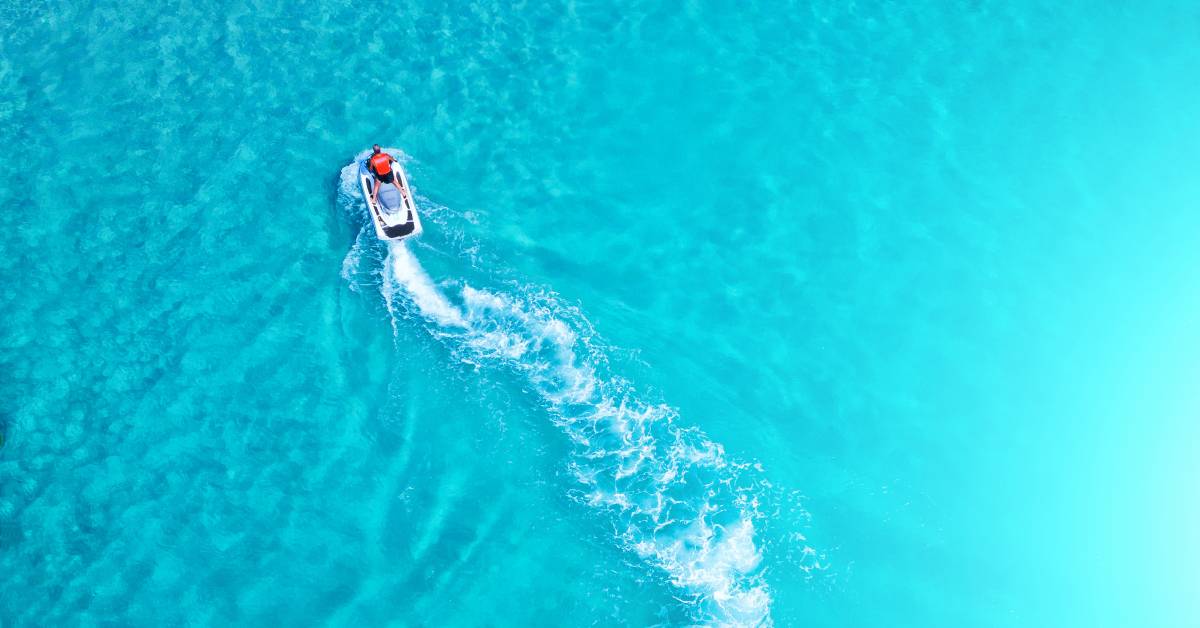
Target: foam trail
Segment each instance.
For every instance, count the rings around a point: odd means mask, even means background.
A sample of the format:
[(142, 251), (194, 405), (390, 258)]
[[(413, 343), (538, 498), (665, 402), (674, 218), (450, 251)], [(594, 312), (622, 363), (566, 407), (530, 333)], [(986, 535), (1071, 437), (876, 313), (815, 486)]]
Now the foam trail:
[(421, 315), (457, 342), (452, 347), (460, 358), (477, 364), (505, 364), (523, 374), (575, 446), (569, 470), (579, 483), (571, 496), (611, 515), (618, 543), (664, 571), (694, 606), (701, 621), (717, 625), (769, 625), (770, 595), (760, 578), (751, 575), (761, 559), (753, 540), (756, 501), (749, 490), (737, 487), (738, 466), (728, 462), (721, 447), (696, 430), (678, 427), (673, 408), (640, 402), (624, 382), (599, 377), (596, 358), (575, 325), (556, 315), (559, 304), (461, 286), (462, 312), (437, 290), (406, 246), (392, 244), (385, 269), (384, 293), (386, 299), (408, 298)]
[(427, 321), (430, 332), (443, 341), (456, 358), (476, 365), (504, 367), (520, 374), (573, 445), (568, 467), (577, 484), (569, 491), (571, 498), (605, 513), (611, 522), (616, 543), (665, 573), (698, 623), (722, 626), (769, 626), (771, 597), (758, 569), (761, 555), (754, 541), (754, 521), (759, 517), (756, 487), (742, 477), (745, 466), (727, 460), (723, 448), (696, 429), (679, 426), (674, 408), (642, 401), (628, 382), (605, 374), (606, 354), (591, 343), (591, 327), (581, 313), (548, 294), (517, 288), (511, 292), (493, 291), (453, 282), (439, 288), (404, 243), (390, 242), (380, 275), (380, 289), (396, 326), (399, 314), (414, 315)]
[(390, 242), (387, 267), (390, 271), (390, 281), (384, 280), (382, 290), (390, 310), (394, 301), (396, 287), (402, 288), (407, 296), (411, 299), (421, 315), (444, 327), (465, 327), (466, 323), (461, 314), (437, 288), (412, 253), (403, 242)]

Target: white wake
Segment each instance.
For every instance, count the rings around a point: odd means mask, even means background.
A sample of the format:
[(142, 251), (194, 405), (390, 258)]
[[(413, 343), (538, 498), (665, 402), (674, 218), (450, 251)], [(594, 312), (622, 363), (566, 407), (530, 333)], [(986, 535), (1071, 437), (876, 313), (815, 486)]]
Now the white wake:
[[(612, 523), (617, 544), (666, 574), (698, 622), (711, 625), (770, 626), (770, 593), (757, 568), (762, 557), (754, 539), (759, 503), (755, 488), (741, 478), (745, 466), (728, 461), (722, 447), (694, 428), (680, 426), (673, 407), (641, 401), (631, 386), (620, 378), (601, 375), (606, 356), (590, 342), (590, 326), (577, 310), (563, 305), (555, 296), (533, 291), (496, 292), (453, 281), (439, 289), (404, 242), (389, 242), (381, 271), (381, 292), (396, 326), (410, 314), (422, 318), (458, 359), (477, 365), (503, 367), (524, 378), (573, 447), (568, 469), (577, 482), (568, 495), (606, 515)], [(347, 266), (357, 263), (362, 237), (347, 258)], [(352, 176), (342, 192), (352, 199), (356, 189)]]

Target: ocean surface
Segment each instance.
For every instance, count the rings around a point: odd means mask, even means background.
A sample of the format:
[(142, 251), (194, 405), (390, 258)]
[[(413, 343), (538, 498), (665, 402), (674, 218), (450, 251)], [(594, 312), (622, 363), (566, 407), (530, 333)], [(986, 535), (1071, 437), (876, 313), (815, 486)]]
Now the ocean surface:
[[(446, 626), (1179, 627), (1200, 625), (1200, 9), (1196, 2), (639, 2), (0, 1), (0, 626)], [(404, 245), (376, 240), (351, 171), (369, 144), (382, 143), (406, 165), (426, 233)]]

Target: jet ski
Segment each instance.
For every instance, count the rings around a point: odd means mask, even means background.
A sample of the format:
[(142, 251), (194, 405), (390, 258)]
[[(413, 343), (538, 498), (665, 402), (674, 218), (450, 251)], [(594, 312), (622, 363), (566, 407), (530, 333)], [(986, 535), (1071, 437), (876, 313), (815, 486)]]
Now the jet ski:
[(371, 201), (375, 178), (368, 166), (368, 158), (360, 161), (358, 172), (362, 192), (378, 237), (384, 240), (400, 240), (419, 235), (422, 231), (422, 226), (413, 201), (411, 192), (404, 169), (398, 162), (393, 162), (390, 167), (407, 194), (401, 195), (393, 184), (380, 182), (376, 202)]

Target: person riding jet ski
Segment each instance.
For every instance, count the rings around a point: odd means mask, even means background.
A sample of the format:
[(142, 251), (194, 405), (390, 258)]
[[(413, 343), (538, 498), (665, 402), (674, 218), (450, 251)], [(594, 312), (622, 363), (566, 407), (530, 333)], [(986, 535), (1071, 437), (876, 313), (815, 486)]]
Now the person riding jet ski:
[(402, 187), (400, 182), (395, 175), (391, 166), (392, 162), (397, 161), (389, 154), (382, 151), (380, 145), (376, 144), (372, 146), (373, 154), (368, 160), (368, 168), (375, 177), (371, 201), (376, 202), (381, 183), (394, 185), (404, 199), (407, 195), (407, 191)]

